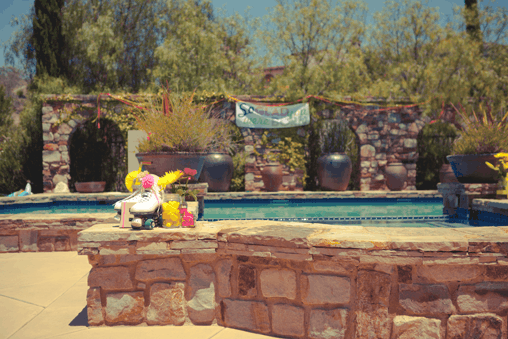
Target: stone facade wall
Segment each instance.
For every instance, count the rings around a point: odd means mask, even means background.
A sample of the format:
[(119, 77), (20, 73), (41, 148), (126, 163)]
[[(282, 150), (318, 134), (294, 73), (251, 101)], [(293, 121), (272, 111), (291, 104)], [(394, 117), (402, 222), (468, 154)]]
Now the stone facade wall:
[(435, 229), (430, 233), (425, 229), (401, 229), (314, 225), (274, 222), (244, 222), (202, 223), (193, 231), (125, 232), (112, 229), (111, 225), (97, 225), (79, 234), (79, 254), (88, 255), (92, 269), (89, 276), (89, 290), (87, 296), (89, 325), (219, 325), (270, 335), (294, 338), (464, 338), (487, 333), (492, 338), (507, 337), (508, 285), (508, 260), (506, 227), (486, 229)]
[(15, 252), (42, 252), (65, 251), (77, 251), (77, 234), (81, 231), (97, 224), (114, 221), (110, 212), (106, 214), (89, 214), (66, 216), (52, 216), (47, 214), (24, 216), (18, 218), (12, 215), (8, 215), (8, 219), (4, 217), (0, 217), (0, 253)]
[[(419, 107), (394, 108), (389, 110), (379, 109), (375, 106), (367, 106), (350, 105), (339, 108), (345, 115), (351, 129), (356, 134), (359, 145), (359, 166), (357, 170), (361, 171), (360, 186), (362, 191), (373, 190), (388, 190), (384, 173), (387, 162), (403, 161), (408, 172), (408, 178), (403, 189), (415, 190), (416, 174), (417, 147), (416, 142), (418, 133), (430, 119), (421, 117)], [(44, 179), (44, 192), (52, 192), (59, 182), (67, 183), (70, 178), (69, 171), (69, 140), (79, 123), (79, 119), (72, 120), (59, 126), (55, 125), (64, 109), (68, 112), (78, 109), (79, 105), (70, 103), (66, 103), (54, 96), (47, 96), (46, 101), (43, 105), (43, 135), (44, 149), (43, 153)], [(245, 181), (246, 191), (265, 191), (260, 172), (265, 163), (254, 155), (254, 147), (262, 152), (260, 144), (260, 136), (266, 130), (242, 128), (241, 131), (245, 141), (245, 151), (249, 156), (247, 160)], [(77, 113), (86, 118), (97, 115), (97, 96), (89, 95), (77, 95), (72, 98), (86, 109)], [(285, 167), (282, 190), (289, 191), (303, 191), (303, 185), (297, 178), (301, 176), (303, 172), (290, 173), (289, 168)], [(235, 103), (221, 102), (214, 109), (214, 113), (218, 113), (221, 117), (233, 121), (235, 116)], [(334, 113), (331, 109), (318, 113), (326, 118), (332, 117)], [(119, 111), (124, 104), (119, 102), (112, 111)], [(301, 128), (297, 131), (300, 136), (305, 135), (305, 130)], [(243, 101), (250, 97), (242, 97)], [(135, 95), (131, 98), (135, 101)]]

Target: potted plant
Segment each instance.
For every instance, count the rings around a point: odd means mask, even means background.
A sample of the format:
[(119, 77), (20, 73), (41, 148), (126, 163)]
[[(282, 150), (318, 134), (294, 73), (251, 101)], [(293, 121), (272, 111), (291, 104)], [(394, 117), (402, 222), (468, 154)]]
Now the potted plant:
[(334, 120), (330, 121), (321, 121), (319, 136), (321, 145), (321, 156), (317, 159), (318, 168), (317, 172), (319, 184), (323, 190), (343, 191), (347, 189), (351, 175), (352, 169), (352, 163), (346, 151), (353, 141), (348, 135), (349, 129), (345, 121), (341, 120)]
[(303, 170), (304, 172), (303, 176), (297, 180), (304, 181), (306, 176), (305, 171), (305, 164), (303, 144), (293, 141), (291, 137), (285, 137), (277, 142), (277, 146), (273, 145), (274, 141), (272, 136), (269, 140), (267, 131), (265, 131), (261, 137), (261, 146), (263, 146), (264, 150), (262, 154), (255, 150), (254, 149), (254, 154), (262, 158), (265, 163), (261, 171), (262, 180), (267, 191), (278, 191), (282, 185), (283, 179), (283, 165), (288, 166), (291, 173), (295, 173), (296, 170)]
[(459, 133), (459, 138), (455, 140), (452, 150), (452, 155), (446, 156), (457, 178), (460, 183), (498, 183), (496, 171), (486, 165), (486, 161), (497, 165), (496, 153), (508, 151), (508, 127), (506, 120), (508, 113), (498, 120), (496, 116), (491, 113), (489, 109), (482, 109), (483, 117), (479, 118), (473, 110), (470, 117), (461, 105), (462, 112), (453, 106), (455, 110), (462, 118), (464, 127)]
[(205, 160), (208, 151), (221, 147), (227, 147), (231, 142), (231, 131), (224, 119), (220, 119), (212, 114), (203, 105), (194, 103), (194, 91), (191, 95), (183, 94), (177, 95), (170, 92), (168, 88), (162, 87), (161, 92), (163, 101), (152, 100), (148, 108), (144, 108), (137, 117), (137, 127), (147, 133), (147, 139), (140, 142), (136, 156), (140, 162), (151, 162), (145, 168), (151, 173), (161, 176), (168, 171), (175, 171), (181, 168), (191, 168), (198, 172), (192, 178), (191, 182), (195, 182), (199, 179)]

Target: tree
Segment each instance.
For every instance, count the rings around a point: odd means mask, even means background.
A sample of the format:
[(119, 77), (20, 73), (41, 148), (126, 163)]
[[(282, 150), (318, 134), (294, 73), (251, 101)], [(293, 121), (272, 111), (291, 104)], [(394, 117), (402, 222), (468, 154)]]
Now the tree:
[(466, 30), (471, 38), (480, 42), (482, 41), (482, 34), (480, 26), (479, 14), (478, 7), (478, 0), (465, 0), (465, 12)]
[(209, 0), (198, 2), (190, 0), (176, 0), (169, 4), (169, 19), (165, 24), (167, 34), (163, 44), (155, 50), (155, 55), (159, 63), (153, 70), (153, 75), (162, 83), (167, 83), (172, 90), (185, 91), (199, 90), (222, 91), (249, 88), (249, 71), (251, 63), (248, 59), (252, 52), (246, 35), (248, 22), (237, 14), (229, 18), (221, 17), (220, 21), (214, 19), (212, 6)]
[(36, 64), (36, 75), (48, 74), (49, 76), (56, 77), (65, 74), (66, 68), (63, 52), (64, 52), (65, 44), (62, 28), (62, 14), (61, 10), (64, 5), (64, 0), (35, 0), (34, 5), (35, 11), (35, 15), (33, 19), (33, 34), (31, 38), (31, 42), (37, 63)]
[[(353, 91), (355, 86), (346, 86), (339, 80), (343, 80), (348, 72), (350, 76), (356, 76), (355, 72), (361, 72), (361, 63), (357, 63), (361, 58), (358, 53), (358, 46), (365, 30), (365, 22), (366, 6), (361, 2), (354, 1), (314, 0), (277, 0), (277, 4), (265, 18), (266, 22), (257, 33), (258, 38), (263, 40), (267, 46), (270, 58), (278, 58), (285, 66), (284, 75), (276, 78), (269, 90), (273, 93), (281, 93), (298, 96), (309, 94), (320, 94), (326, 91)], [(269, 29), (272, 24), (275, 28)]]
[(12, 113), (11, 109), (12, 103), (12, 99), (6, 94), (4, 85), (0, 85), (0, 137), (5, 134), (5, 131), (10, 128), (13, 122), (11, 116)]
[[(462, 28), (465, 22), (464, 10), (457, 7), (455, 21), (444, 27), (439, 24), (439, 15), (436, 9), (427, 7), (426, 3), (405, 0), (400, 3), (389, 1), (382, 12), (375, 15), (376, 23), (370, 37), (372, 42), (366, 52), (367, 67), (373, 84), (367, 89), (375, 96), (396, 98), (405, 97), (415, 102), (428, 102), (426, 112), (437, 111), (445, 103), (461, 103), (466, 106), (470, 106), (469, 101), (472, 97), (477, 104), (488, 97), (495, 102), (496, 110), (506, 108), (505, 100), (499, 90), (506, 81), (506, 67), (498, 72), (495, 71), (498, 65), (482, 55), (479, 41), (470, 39)], [(501, 18), (485, 11), (479, 10), (480, 23), (489, 22), (490, 27)], [(506, 34), (506, 25), (498, 30), (499, 34)]]

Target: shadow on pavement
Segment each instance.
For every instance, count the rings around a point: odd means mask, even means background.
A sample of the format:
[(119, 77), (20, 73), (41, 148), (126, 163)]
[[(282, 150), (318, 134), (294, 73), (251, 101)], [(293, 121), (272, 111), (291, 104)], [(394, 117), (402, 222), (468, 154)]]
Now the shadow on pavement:
[(85, 306), (81, 311), (69, 324), (69, 326), (88, 326), (87, 306)]

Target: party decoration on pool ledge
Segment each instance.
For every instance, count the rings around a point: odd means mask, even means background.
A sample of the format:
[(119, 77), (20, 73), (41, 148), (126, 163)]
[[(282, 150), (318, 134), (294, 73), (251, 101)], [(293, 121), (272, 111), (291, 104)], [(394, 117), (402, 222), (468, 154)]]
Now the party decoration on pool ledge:
[[(117, 202), (114, 208), (120, 213), (115, 219), (122, 221), (122, 205), (125, 206), (125, 203), (130, 203), (129, 214), (135, 215), (129, 225), (134, 229), (139, 230), (143, 228), (149, 230), (155, 227), (194, 227), (194, 216), (185, 208), (181, 208), (180, 201), (171, 201), (164, 203), (164, 189), (171, 184), (171, 191), (182, 199), (186, 196), (192, 196), (196, 201), (198, 190), (189, 190), (188, 183), (192, 176), (196, 175), (197, 171), (189, 168), (172, 172), (168, 172), (161, 178), (146, 171), (142, 171), (144, 165), (151, 164), (142, 162), (139, 169), (128, 174), (125, 181), (127, 189), (132, 192), (135, 185), (140, 188), (130, 196)], [(184, 187), (182, 183), (174, 184), (183, 177), (187, 180)]]

